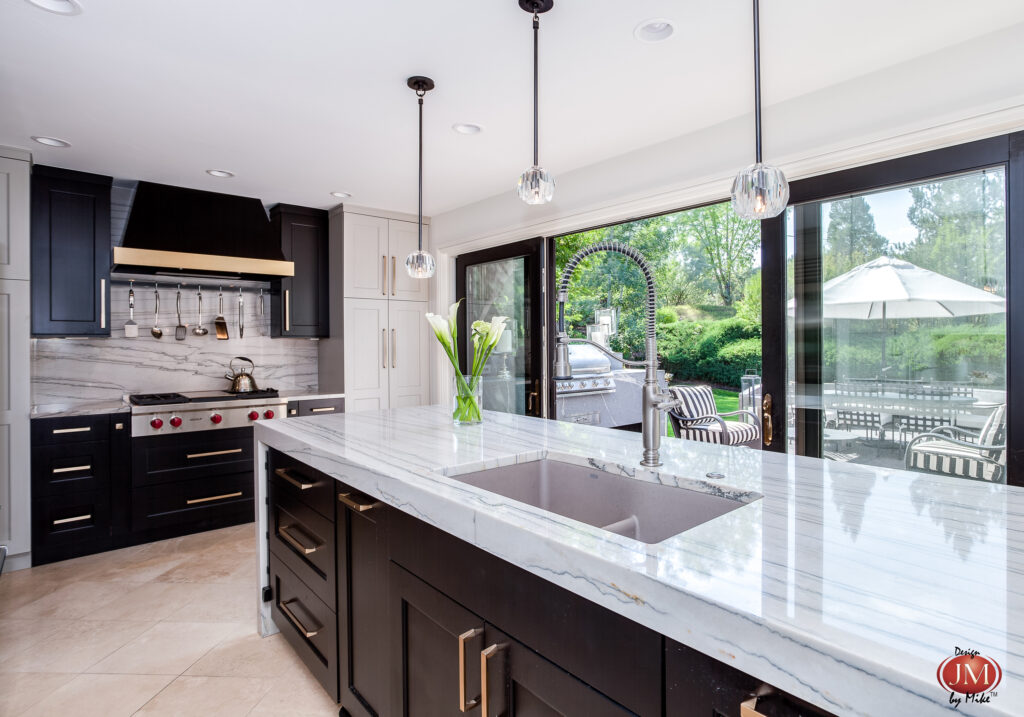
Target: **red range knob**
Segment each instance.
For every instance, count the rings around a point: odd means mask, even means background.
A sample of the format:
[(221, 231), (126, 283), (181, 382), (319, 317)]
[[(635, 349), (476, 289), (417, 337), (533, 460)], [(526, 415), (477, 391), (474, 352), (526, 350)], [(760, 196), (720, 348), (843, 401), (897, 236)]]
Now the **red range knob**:
[(267, 409), (264, 413), (264, 418), (269, 419), (270, 419), (274, 418), (275, 414), (273, 410), (272, 410)]
[(180, 427), (182, 424), (182, 418), (175, 416), (170, 418), (170, 424), (174, 427)]
[(154, 418), (150, 421), (150, 425), (155, 429), (160, 429), (163, 425), (163, 421), (159, 418)]
[(248, 413), (248, 418), (251, 420), (257, 420), (259, 417), (259, 412), (255, 410), (253, 410)]
[(220, 414), (215, 413), (211, 415), (210, 419), (214, 424), (218, 424), (222, 422), (223, 418)]

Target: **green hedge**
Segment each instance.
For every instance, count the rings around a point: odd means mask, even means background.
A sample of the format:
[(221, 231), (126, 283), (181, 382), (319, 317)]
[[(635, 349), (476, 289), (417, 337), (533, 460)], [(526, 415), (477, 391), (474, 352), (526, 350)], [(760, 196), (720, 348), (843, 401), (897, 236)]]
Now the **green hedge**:
[(732, 318), (719, 321), (705, 322), (694, 322), (682, 321), (672, 324), (659, 326), (659, 347), (666, 370), (674, 374), (675, 379), (689, 381), (702, 381), (714, 384), (740, 388), (740, 378), (747, 368), (759, 368), (761, 361), (761, 334), (759, 325), (739, 318)]

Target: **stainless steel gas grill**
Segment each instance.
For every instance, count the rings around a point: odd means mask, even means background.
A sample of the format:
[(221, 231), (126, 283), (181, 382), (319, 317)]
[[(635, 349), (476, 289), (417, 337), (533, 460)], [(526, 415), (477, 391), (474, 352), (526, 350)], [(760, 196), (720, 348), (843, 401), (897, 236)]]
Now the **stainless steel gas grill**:
[(571, 395), (602, 393), (615, 393), (616, 387), (610, 359), (592, 346), (581, 344), (569, 346), (569, 362), (572, 369), (572, 379), (554, 379), (556, 398)]

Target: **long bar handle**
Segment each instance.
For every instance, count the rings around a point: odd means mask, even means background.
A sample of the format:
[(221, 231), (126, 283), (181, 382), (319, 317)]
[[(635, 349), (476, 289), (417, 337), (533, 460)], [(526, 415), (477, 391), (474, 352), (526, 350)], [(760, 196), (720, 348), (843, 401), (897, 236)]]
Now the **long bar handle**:
[(381, 329), (382, 333), (382, 350), (382, 369), (387, 369), (387, 340), (386, 336), (387, 330), (385, 329)]
[(280, 526), (277, 531), (281, 538), (283, 539), (299, 552), (304, 555), (312, 554), (322, 547), (324, 543), (317, 543), (311, 546), (304, 544), (291, 534), (289, 530), (292, 526)]
[(57, 429), (53, 429), (51, 433), (54, 435), (87, 432), (91, 431), (91, 426), (84, 426), (82, 427), (67, 428)]
[(768, 685), (761, 685), (751, 696), (740, 704), (740, 717), (766, 717), (765, 713), (763, 713), (757, 710), (757, 704), (760, 697), (768, 696), (775, 693), (775, 689)]
[(312, 408), (311, 413), (316, 413), (333, 412), (336, 410), (336, 406), (329, 406), (325, 407)]
[(351, 497), (355, 494), (349, 492), (337, 494), (339, 501), (349, 508), (357, 512), (365, 512), (380, 506), (382, 502), (372, 499), (366, 499), (370, 502), (361, 502)]
[(286, 288), (284, 297), (285, 327), (285, 331), (290, 331), (290, 290)]
[(279, 468), (275, 470), (275, 474), (301, 490), (307, 490), (315, 486), (315, 482), (307, 482), (293, 477), (288, 469), (284, 468)]
[(394, 328), (391, 329), (392, 335), (392, 369), (397, 368), (397, 330)]
[(381, 268), (381, 294), (386, 297), (387, 294), (387, 259), (386, 255), (382, 255)]
[(481, 684), (481, 717), (485, 717), (489, 714), (488, 707), (488, 661), (497, 653), (505, 649), (506, 644), (499, 643), (495, 643), (483, 650), (480, 654)]
[(192, 454), (187, 454), (186, 459), (193, 459), (217, 456), (242, 453), (244, 449), (240, 448), (236, 448), (234, 449), (230, 449)]
[(391, 277), (391, 292), (392, 296), (396, 296), (396, 257), (392, 254), (391, 261), (392, 268)]
[(61, 519), (57, 519), (52, 521), (54, 526), (64, 524), (83, 521), (88, 520), (92, 518), (92, 514), (87, 514), (78, 516)]
[(84, 465), (74, 466), (68, 467), (56, 468), (52, 469), (52, 474), (60, 474), (72, 472), (82, 471), (86, 471), (91, 469), (91, 464)]
[(301, 622), (290, 609), (288, 606), (291, 602), (295, 602), (295, 600), (291, 600), (278, 603), (279, 608), (292, 623), (306, 638), (310, 638), (316, 636), (319, 630), (310, 630), (304, 626)]
[(466, 642), (480, 635), (484, 632), (483, 628), (473, 628), (459, 635), (458, 640), (459, 662), (459, 710), (464, 713), (476, 707), (478, 703), (478, 699), (467, 700), (466, 695)]
[(100, 278), (100, 297), (101, 301), (100, 312), (100, 328), (106, 328), (106, 279)]
[(188, 499), (185, 504), (189, 505), (204, 503), (214, 501), (242, 496), (242, 491), (238, 491), (231, 493), (195, 499)]

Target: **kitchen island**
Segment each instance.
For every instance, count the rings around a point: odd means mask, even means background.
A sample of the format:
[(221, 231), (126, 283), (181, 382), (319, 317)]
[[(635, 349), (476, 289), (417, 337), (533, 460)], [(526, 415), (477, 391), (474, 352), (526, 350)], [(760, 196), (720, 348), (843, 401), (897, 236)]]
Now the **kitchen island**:
[[(290, 420), (256, 425), (259, 506), (267, 496), (266, 456), (269, 447), (358, 491), (629, 620), (837, 715), (948, 714), (952, 695), (936, 681), (936, 668), (957, 649), (977, 651), (1001, 665), (1003, 679), (985, 703), (963, 701), (957, 711), (968, 714), (1020, 714), (1024, 691), (1024, 490), (962, 480), (667, 439), (662, 446), (663, 466), (655, 471), (639, 468), (640, 442), (636, 434), (486, 411), (482, 425), (456, 427), (443, 407), (423, 407)], [(658, 543), (647, 544), (547, 512), (468, 485), (450, 476), (547, 457), (739, 501), (738, 508)], [(269, 605), (261, 602), (262, 631), (273, 631)], [(266, 586), (268, 550), (263, 543), (260, 576)], [(260, 536), (267, 535), (267, 514), (260, 510)]]

